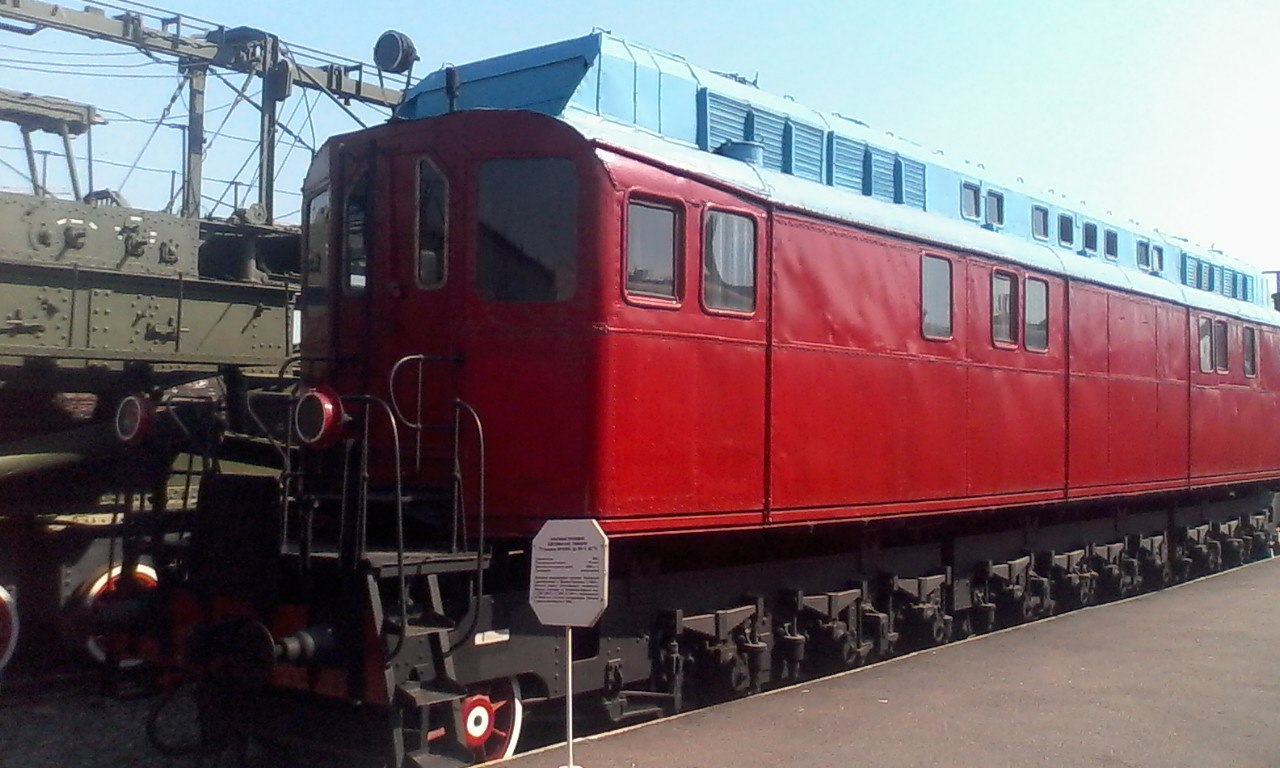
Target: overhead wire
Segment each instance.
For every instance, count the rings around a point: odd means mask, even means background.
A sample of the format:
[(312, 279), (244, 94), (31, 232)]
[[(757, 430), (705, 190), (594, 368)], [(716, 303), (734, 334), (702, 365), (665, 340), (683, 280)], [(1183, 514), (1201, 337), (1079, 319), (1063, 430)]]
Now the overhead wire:
[[(126, 168), (135, 167), (136, 171), (168, 175), (178, 173), (174, 170), (141, 165), (132, 166), (132, 164), (98, 158), (94, 158), (94, 164), (117, 168)], [(30, 181), (29, 176), (18, 168), (0, 158), (0, 162), (21, 176), (24, 181)], [(38, 154), (47, 155), (51, 157), (64, 158), (67, 156), (63, 152), (55, 150), (37, 150)], [(301, 197), (303, 193), (287, 189), (279, 189), (276, 193), (288, 196)], [(12, 145), (0, 145), (0, 150), (11, 151), (26, 151), (23, 147)], [(206, 177), (206, 181), (221, 184), (231, 184), (234, 180)]]
[(98, 77), (118, 79), (171, 79), (175, 75), (125, 73), (78, 71), (51, 69), (41, 67), (6, 64), (5, 69), (59, 75), (71, 75), (83, 77)]
[(0, 43), (0, 48), (24, 52), (55, 56), (91, 56), (96, 58), (103, 57), (132, 56), (137, 55), (137, 51), (109, 51), (105, 52), (91, 51), (58, 51), (39, 48)]
[(77, 68), (96, 69), (125, 69), (160, 66), (162, 62), (151, 60), (141, 62), (123, 63), (118, 64), (110, 63), (84, 62), (64, 62), (44, 60), (31, 61), (33, 60), (5, 57), (0, 57), (0, 62), (31, 66), (49, 66), (73, 69)]
[[(147, 139), (144, 143), (134, 161), (133, 166), (138, 164), (153, 140), (163, 122), (167, 117), (177, 99), (182, 92), (184, 86), (189, 79), (189, 76), (184, 75), (172, 94), (168, 103), (162, 112), (160, 121), (153, 125), (152, 129)], [(120, 183), (121, 191), (131, 176), (134, 168), (132, 166)]]

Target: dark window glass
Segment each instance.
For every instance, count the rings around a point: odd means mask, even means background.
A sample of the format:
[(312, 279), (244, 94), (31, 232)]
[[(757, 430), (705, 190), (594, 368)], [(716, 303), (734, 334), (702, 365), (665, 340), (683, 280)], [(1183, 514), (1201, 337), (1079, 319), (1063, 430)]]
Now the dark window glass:
[(477, 291), (486, 299), (523, 302), (547, 302), (568, 300), (574, 293), (577, 281), (577, 227), (578, 187), (575, 167), (570, 160), (556, 158), (491, 159), (482, 165), (479, 173)]
[(962, 215), (967, 218), (975, 219), (979, 218), (980, 196), (980, 188), (975, 184), (963, 183), (962, 188), (961, 202), (962, 210)]
[(1151, 256), (1148, 242), (1140, 240), (1136, 244), (1136, 262), (1139, 267), (1145, 269), (1151, 268)]
[(1163, 248), (1160, 246), (1153, 246), (1151, 250), (1152, 257), (1151, 260), (1151, 267), (1153, 271), (1163, 271), (1164, 262), (1163, 257)]
[(1049, 235), (1049, 213), (1047, 208), (1036, 206), (1032, 208), (1032, 233), (1035, 238), (1042, 239), (1048, 239)]
[(756, 257), (754, 220), (749, 217), (712, 210), (707, 216), (704, 237), (703, 282), (703, 297), (706, 308), (751, 313), (755, 308), (755, 275)]
[(1245, 375), (1251, 377), (1256, 375), (1257, 369), (1257, 354), (1256, 329), (1249, 327), (1245, 327), (1243, 338), (1243, 365)]
[(1096, 253), (1098, 249), (1098, 228), (1096, 224), (1088, 222), (1083, 225), (1083, 247), (1086, 252)]
[(944, 339), (952, 337), (952, 266), (949, 260), (938, 257), (925, 255), (922, 261), (921, 296), (922, 318), (922, 332), (925, 337)]
[(677, 212), (673, 209), (645, 203), (633, 202), (628, 204), (627, 227), (627, 291), (631, 294), (676, 299), (677, 232)]
[(1074, 220), (1072, 216), (1065, 214), (1060, 214), (1058, 219), (1059, 241), (1061, 245), (1070, 246), (1074, 244)]
[(1024, 342), (1027, 350), (1047, 351), (1049, 342), (1048, 285), (1046, 281), (1030, 278), (1026, 281), (1025, 292)]
[(344, 283), (347, 290), (351, 292), (361, 292), (367, 287), (369, 267), (370, 245), (369, 238), (372, 213), (371, 208), (371, 181), (369, 171), (361, 173), (347, 191), (344, 209), (343, 249)]
[(985, 219), (986, 223), (995, 226), (1002, 226), (1004, 222), (1003, 194), (996, 191), (988, 191), (986, 195), (986, 204)]
[(1207, 373), (1214, 371), (1213, 356), (1213, 322), (1208, 318), (1199, 318), (1198, 323), (1199, 361), (1201, 371)]
[(1229, 368), (1228, 341), (1228, 327), (1225, 321), (1214, 321), (1213, 348), (1214, 367), (1219, 372), (1227, 372)]
[(1113, 230), (1106, 230), (1104, 236), (1104, 253), (1107, 258), (1115, 259), (1118, 258), (1118, 233)]
[(329, 250), (330, 192), (326, 190), (316, 194), (308, 200), (303, 220), (305, 241), (304, 284), (308, 286), (327, 287), (329, 272), (328, 262)]
[(1008, 273), (994, 272), (992, 282), (992, 340), (1001, 343), (1017, 343), (1017, 315), (1018, 305), (1016, 277)]
[(445, 179), (429, 161), (424, 160), (419, 163), (418, 212), (418, 285), (423, 288), (436, 288), (444, 284), (446, 273), (446, 248), (448, 213), (448, 191)]

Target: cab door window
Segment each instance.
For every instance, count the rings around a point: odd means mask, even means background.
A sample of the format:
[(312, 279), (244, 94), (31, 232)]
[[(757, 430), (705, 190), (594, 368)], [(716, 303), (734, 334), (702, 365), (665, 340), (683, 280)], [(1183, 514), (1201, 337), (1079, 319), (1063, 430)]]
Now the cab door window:
[(445, 283), (447, 268), (448, 190), (446, 180), (430, 161), (423, 159), (418, 166), (418, 205), (417, 278), (419, 287), (427, 289), (438, 288)]
[(371, 174), (366, 170), (361, 172), (354, 182), (347, 188), (344, 210), (342, 250), (344, 287), (349, 294), (363, 292), (368, 284), (372, 206), (372, 193)]

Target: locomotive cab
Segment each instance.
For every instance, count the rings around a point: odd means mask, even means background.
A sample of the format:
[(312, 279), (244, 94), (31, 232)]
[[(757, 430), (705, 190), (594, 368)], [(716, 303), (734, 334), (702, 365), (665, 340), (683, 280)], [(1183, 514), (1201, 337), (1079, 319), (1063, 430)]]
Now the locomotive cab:
[[(487, 119), (485, 113), (463, 113), (434, 120), (394, 124), (330, 141), (314, 164), (305, 188), (305, 272), (302, 308), (304, 382), (308, 388), (326, 387), (343, 400), (344, 420), (321, 420), (327, 427), (308, 441), (336, 444), (335, 435), (370, 441), (367, 474), (374, 497), (399, 485), (411, 502), (407, 514), (455, 534), (452, 512), (432, 509), (426, 500), (452, 501), (458, 483), (460, 514), (478, 518), (480, 465), (522, 467), (545, 483), (547, 462), (554, 462), (565, 482), (543, 501), (560, 515), (582, 508), (586, 476), (562, 469), (586, 466), (586, 416), (573, 417), (569, 403), (588, 407), (588, 348), (592, 342), (594, 225), (585, 202), (601, 168), (582, 139), (559, 122), (532, 113), (516, 123)], [(315, 394), (296, 412), (301, 425), (314, 410), (336, 410)], [(526, 451), (532, 440), (541, 445), (540, 455), (511, 461), (510, 450)], [(333, 483), (333, 467), (321, 461), (324, 470), (310, 481)], [(567, 375), (565, 361), (581, 363)], [(504, 425), (520, 423), (518, 436)]]

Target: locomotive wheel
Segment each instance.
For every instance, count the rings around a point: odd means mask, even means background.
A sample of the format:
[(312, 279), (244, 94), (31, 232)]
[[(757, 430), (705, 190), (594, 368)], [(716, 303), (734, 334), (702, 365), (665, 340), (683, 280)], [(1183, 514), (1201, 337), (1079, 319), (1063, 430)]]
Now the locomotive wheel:
[[(138, 563), (132, 576), (133, 586), (131, 590), (123, 590), (122, 566), (118, 565), (103, 573), (91, 582), (86, 582), (79, 590), (79, 609), (91, 617), (97, 611), (128, 594), (133, 589), (148, 591), (157, 587), (157, 575), (153, 567)], [(120, 635), (90, 633), (83, 641), (83, 648), (92, 660), (99, 664), (106, 664), (108, 656), (108, 647), (113, 643), (117, 644), (117, 664), (122, 669), (135, 667), (142, 663), (142, 658), (127, 655), (127, 644)]]
[(0, 672), (2, 672), (11, 659), (17, 646), (19, 631), (19, 619), (16, 602), (9, 592), (2, 586), (0, 586)]
[(516, 677), (509, 677), (490, 681), (471, 686), (471, 693), (463, 699), (462, 710), (463, 734), (466, 746), (471, 751), (476, 764), (511, 757), (515, 752), (523, 726), (523, 709), (520, 686)]

